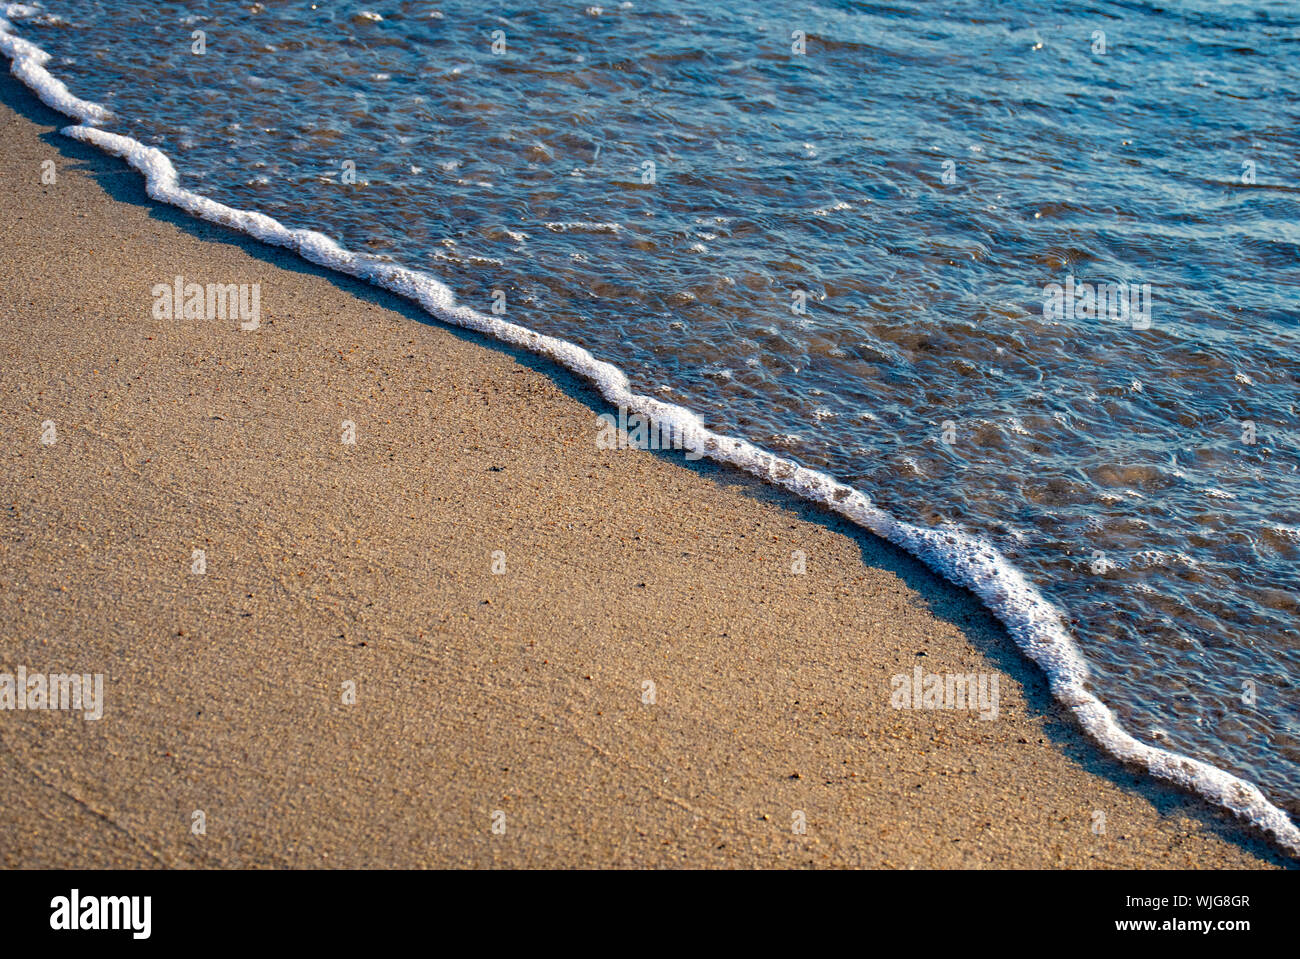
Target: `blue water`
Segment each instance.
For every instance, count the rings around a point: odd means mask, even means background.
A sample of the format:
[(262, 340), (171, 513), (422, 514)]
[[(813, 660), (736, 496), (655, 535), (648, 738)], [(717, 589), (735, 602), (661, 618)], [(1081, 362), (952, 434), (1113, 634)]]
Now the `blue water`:
[[(53, 55), (49, 71), (116, 114), (105, 126), (167, 152), (190, 189), (440, 276), (462, 300), (487, 312), (502, 289), (511, 321), (573, 341), (627, 370), (635, 388), (696, 410), (712, 428), (743, 436), (861, 488), (895, 515), (923, 525), (954, 524), (995, 544), (1062, 610), (1093, 671), (1092, 687), (1133, 733), (1257, 781), (1271, 800), (1300, 816), (1300, 3), (1284, 3), (895, 3), (887, 5), (635, 2), (485, 8), (476, 3), (120, 3), (50, 0), (18, 30)], [(1150, 284), (1150, 329), (1090, 317), (1044, 317), (1045, 286), (1076, 282)], [(263, 291), (263, 314), (274, 316), (274, 291)]]

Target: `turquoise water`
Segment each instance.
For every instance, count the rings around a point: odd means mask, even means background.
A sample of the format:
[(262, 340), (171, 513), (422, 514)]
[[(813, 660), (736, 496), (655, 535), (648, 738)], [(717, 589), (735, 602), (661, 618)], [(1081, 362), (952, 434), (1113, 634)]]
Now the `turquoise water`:
[[(1300, 815), (1300, 102), (1300, 4), (1060, 3), (791, 4), (542, 4), (543, 10), (462, 3), (47, 3), (16, 29), (53, 56), (47, 68), (75, 93), (115, 112), (104, 127), (165, 151), (189, 189), (439, 276), (467, 303), (487, 312), (502, 289), (509, 320), (577, 343), (626, 370), (635, 388), (697, 411), (707, 423), (845, 480), (900, 518), (923, 525), (953, 524), (994, 544), (1062, 611), (1093, 672), (1092, 687), (1134, 734), (1243, 775), (1293, 815)], [(1073, 282), (1149, 285), (1149, 324), (1076, 314), (1044, 316), (1044, 289)], [(274, 290), (264, 289), (263, 315), (275, 316)]]

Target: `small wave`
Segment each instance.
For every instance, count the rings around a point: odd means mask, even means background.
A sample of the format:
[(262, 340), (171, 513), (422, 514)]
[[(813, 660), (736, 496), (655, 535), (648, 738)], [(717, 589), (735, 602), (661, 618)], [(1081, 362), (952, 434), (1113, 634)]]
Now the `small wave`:
[(50, 58), (46, 52), (13, 33), (7, 17), (18, 18), (31, 16), (40, 12), (36, 9), (22, 4), (7, 4), (4, 8), (4, 16), (0, 18), (0, 51), (10, 58), (12, 74), (31, 89), (47, 105), (59, 112), (89, 124), (102, 123), (113, 115), (100, 105), (74, 97), (64, 84), (52, 76), (45, 68)]

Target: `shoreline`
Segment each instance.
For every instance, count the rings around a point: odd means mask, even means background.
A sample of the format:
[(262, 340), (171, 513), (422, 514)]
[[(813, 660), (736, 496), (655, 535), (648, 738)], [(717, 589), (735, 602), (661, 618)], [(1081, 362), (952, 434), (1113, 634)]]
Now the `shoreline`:
[[(106, 662), (108, 715), (90, 736), (41, 714), (0, 714), (11, 774), (4, 808), (22, 811), (17, 834), (68, 837), (39, 808), (51, 788), (102, 819), (107, 864), (432, 865), (1255, 865), (1290, 861), (1202, 800), (1124, 769), (1081, 736), (994, 618), (971, 597), (855, 525), (729, 468), (634, 450), (597, 450), (595, 415), (610, 408), (593, 390), (548, 361), (436, 323), (395, 297), (151, 201), (126, 165), (49, 130), (61, 122), (7, 77), (5, 194), (18, 215), (7, 233), (7, 474), (14, 476), (12, 536), (0, 558), (6, 618), (16, 632), (13, 666), (74, 668), (76, 658)], [(284, 840), (240, 854), (240, 829), (203, 842), (153, 807), (183, 802), (169, 770), (191, 787), (218, 771), (244, 789), (209, 788), (241, 815), (216, 821), (265, 823), (305, 804), (318, 814), (293, 820), (324, 859)], [(998, 674), (1006, 700), (997, 723), (954, 712), (889, 709), (890, 676), (911, 674), (920, 653), (932, 674)], [(202, 282), (261, 284), (262, 326), (154, 320), (148, 290), (178, 274)], [(348, 770), (357, 762), (371, 779), (437, 806), (442, 843), (420, 846), (427, 822), (394, 800), (369, 808)], [(354, 829), (319, 821), (321, 810), (346, 810), (405, 842), (406, 854), (367, 860)], [(528, 819), (563, 797), (573, 822), (546, 817), (516, 846), (486, 828), (496, 810)], [(282, 668), (264, 703), (239, 700), (240, 676), (256, 676), (265, 649)], [(330, 683), (353, 671), (360, 689), (383, 689), (381, 709), (331, 703)], [(89, 754), (98, 747), (131, 760), (132, 783)], [(54, 284), (50, 248), (65, 250), (76, 283)], [(806, 553), (807, 573), (782, 576), (778, 551)], [(201, 582), (184, 577), (194, 548), (215, 559)], [(70, 424), (48, 448), (32, 440), (46, 418)], [(335, 435), (342, 419), (356, 423), (362, 441), (345, 451)], [(430, 718), (429, 684), (452, 702), (449, 717)], [(426, 753), (438, 758), (427, 783), (405, 766)], [(114, 727), (114, 687), (135, 690), (143, 682)], [(663, 702), (641, 703), (645, 678), (656, 672)], [(252, 758), (255, 789), (230, 764), (238, 753)], [(40, 160), (55, 160), (58, 183), (40, 187)], [(506, 575), (491, 573), (489, 542), (506, 554)], [(34, 863), (0, 840), (0, 862)], [(797, 835), (783, 819), (802, 809), (809, 826)], [(1056, 804), (1056, 826), (1026, 793)], [(166, 748), (172, 728), (184, 731), (182, 752)], [(1107, 812), (1107, 833), (1093, 834), (1094, 812)], [(328, 785), (294, 783), (300, 767)], [(277, 715), (287, 689), (297, 716)], [(377, 752), (362, 764), (343, 744)], [(121, 797), (149, 797), (151, 814)], [(459, 529), (467, 517), (493, 536)], [(198, 706), (186, 717), (167, 698)], [(437, 786), (458, 797), (450, 813)], [(487, 722), (486, 746), (470, 718)]]
[[(277, 248), (285, 248), (307, 261), (397, 295), (423, 310), (420, 317), (485, 335), (492, 344), (517, 349), (551, 362), (577, 378), (601, 402), (648, 416), (674, 434), (691, 437), (693, 451), (820, 506), (916, 557), (948, 582), (969, 590), (1002, 622), (1024, 656), (1043, 670), (1055, 700), (1071, 712), (1080, 729), (1110, 757), (1195, 794), (1244, 820), (1294, 857), (1300, 857), (1300, 827), (1254, 784), (1212, 764), (1141, 741), (1129, 733), (1088, 686), (1088, 666), (1065, 625), (1064, 614), (989, 543), (963, 533), (909, 524), (876, 507), (869, 497), (829, 476), (734, 437), (712, 433), (690, 409), (633, 391), (624, 371), (575, 344), (457, 302), (456, 294), (434, 275), (355, 253), (312, 229), (293, 229), (259, 212), (231, 207), (184, 188), (168, 156), (129, 137), (106, 132), (94, 125), (110, 115), (98, 104), (79, 99), (45, 68), (49, 55), (14, 35), (0, 20), (0, 45), (12, 60), (12, 71), (36, 96), (58, 112), (84, 121), (59, 132), (121, 159), (143, 176), (148, 197)], [(231, 298), (248, 285), (227, 285)], [(240, 330), (257, 330), (256, 316)], [(211, 310), (213, 284), (208, 284), (208, 306)], [(155, 284), (152, 291), (166, 290), (166, 284)], [(182, 277), (175, 279), (179, 300)], [(202, 302), (194, 315), (203, 316)]]

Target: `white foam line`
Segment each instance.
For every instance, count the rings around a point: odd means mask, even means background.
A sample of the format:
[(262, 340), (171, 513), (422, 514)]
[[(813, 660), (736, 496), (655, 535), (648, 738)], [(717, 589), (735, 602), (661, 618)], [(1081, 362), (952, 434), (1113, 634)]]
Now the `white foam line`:
[[(819, 503), (911, 553), (942, 576), (973, 591), (1003, 623), (1021, 651), (1045, 672), (1054, 697), (1070, 709), (1085, 731), (1115, 757), (1146, 768), (1150, 774), (1193, 791), (1227, 809), (1268, 834), (1292, 854), (1300, 856), (1300, 828), (1255, 785), (1207, 763), (1143, 743), (1121, 728), (1110, 709), (1086, 688), (1088, 669), (1077, 647), (1066, 631), (1059, 611), (988, 543), (953, 530), (923, 528), (899, 520), (873, 505), (867, 495), (828, 476), (761, 449), (744, 440), (713, 433), (688, 409), (632, 392), (625, 372), (576, 345), (457, 304), (450, 288), (432, 276), (346, 250), (320, 232), (302, 229), (292, 230), (265, 214), (233, 208), (180, 187), (175, 167), (164, 153), (130, 138), (85, 125), (66, 127), (60, 132), (123, 158), (145, 176), (147, 193), (156, 200), (293, 251), (308, 260), (387, 289), (417, 303), (436, 318), (552, 360), (593, 384), (607, 402), (638, 412), (695, 439), (701, 452), (716, 462), (730, 464), (814, 503)], [(9, 23), (0, 18), (0, 49), (13, 60), (12, 72), (53, 108), (79, 119), (99, 122), (110, 114), (101, 107), (76, 98), (44, 69), (48, 54), (11, 34)]]
[[(49, 106), (57, 111), (87, 123), (99, 123), (109, 118), (112, 114), (100, 105), (74, 97), (62, 82), (53, 77), (45, 68), (50, 58), (45, 51), (12, 33), (12, 26), (6, 19), (0, 18), (0, 50), (11, 59), (11, 72)], [(2, 16), (15, 18), (32, 16), (40, 12), (35, 8), (19, 4), (6, 4)]]

